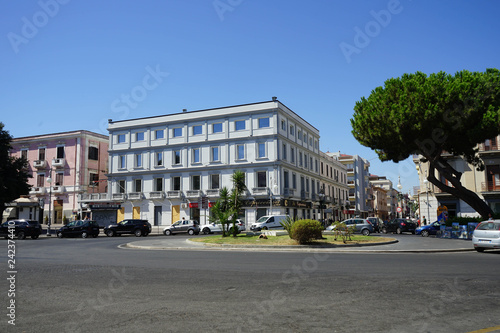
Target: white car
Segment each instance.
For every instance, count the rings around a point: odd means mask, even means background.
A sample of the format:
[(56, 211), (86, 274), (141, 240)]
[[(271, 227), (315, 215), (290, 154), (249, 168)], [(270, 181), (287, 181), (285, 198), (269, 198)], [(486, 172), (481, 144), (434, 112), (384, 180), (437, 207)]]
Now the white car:
[(480, 223), (476, 228), (473, 233), (472, 239), (472, 243), (477, 252), (482, 252), (486, 249), (500, 249), (500, 220), (489, 220)]
[[(200, 225), (200, 231), (204, 234), (215, 233), (222, 232), (222, 225), (219, 223), (208, 223), (210, 224)], [(238, 233), (242, 232), (240, 231), (245, 231), (245, 224), (240, 219), (236, 219), (236, 224), (238, 228)], [(229, 230), (233, 229), (232, 228), (232, 223), (227, 224), (230, 229)]]

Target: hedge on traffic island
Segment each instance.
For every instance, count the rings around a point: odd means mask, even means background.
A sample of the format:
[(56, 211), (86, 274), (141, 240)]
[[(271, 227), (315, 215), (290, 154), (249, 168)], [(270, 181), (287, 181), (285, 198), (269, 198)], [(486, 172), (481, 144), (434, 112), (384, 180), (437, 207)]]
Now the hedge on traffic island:
[(307, 244), (316, 239), (322, 239), (323, 237), (322, 233), (323, 227), (319, 221), (307, 219), (302, 220), (298, 220), (293, 222), (289, 231), (290, 237), (295, 240), (299, 244)]

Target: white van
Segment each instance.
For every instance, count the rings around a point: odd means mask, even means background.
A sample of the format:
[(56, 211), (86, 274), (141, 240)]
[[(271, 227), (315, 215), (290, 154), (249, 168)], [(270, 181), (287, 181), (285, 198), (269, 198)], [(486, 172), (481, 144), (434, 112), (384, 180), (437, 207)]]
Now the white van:
[(269, 216), (263, 216), (256, 221), (250, 228), (250, 230), (255, 231), (265, 230), (276, 229), (284, 229), (281, 224), (280, 222), (281, 222), (287, 218), (288, 218), (288, 215), (271, 215)]

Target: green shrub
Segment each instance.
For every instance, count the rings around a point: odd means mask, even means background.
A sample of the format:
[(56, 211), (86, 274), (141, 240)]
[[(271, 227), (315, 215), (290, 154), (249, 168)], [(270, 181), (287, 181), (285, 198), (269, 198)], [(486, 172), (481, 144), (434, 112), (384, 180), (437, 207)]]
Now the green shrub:
[(336, 221), (334, 225), (335, 225), (335, 229), (333, 230), (334, 234), (334, 240), (336, 241), (339, 236), (342, 239), (343, 243), (346, 243), (348, 239), (350, 242), (352, 234), (354, 233), (356, 229), (354, 226), (348, 227), (347, 226), (344, 222), (340, 222)]
[(293, 223), (291, 230), (291, 238), (295, 240), (300, 244), (306, 244), (310, 242), (314, 239), (322, 239), (322, 233), (323, 227), (319, 221), (313, 220), (298, 220)]

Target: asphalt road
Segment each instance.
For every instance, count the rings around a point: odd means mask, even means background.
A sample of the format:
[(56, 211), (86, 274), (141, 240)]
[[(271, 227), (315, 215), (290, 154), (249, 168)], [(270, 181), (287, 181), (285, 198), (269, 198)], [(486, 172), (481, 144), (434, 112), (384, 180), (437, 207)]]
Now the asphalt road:
[[(139, 240), (135, 237), (99, 238), (93, 239), (46, 239), (16, 241), (15, 297), (5, 297), (12, 286), (8, 280), (7, 241), (0, 241), (5, 253), (1, 262), (6, 277), (0, 284), (4, 312), (0, 332), (312, 332), (468, 332), (495, 327), (500, 331), (500, 251), (487, 252), (429, 253), (325, 253), (186, 250), (155, 251), (119, 249), (118, 244)], [(15, 326), (8, 324), (9, 302), (15, 300)], [(171, 237), (172, 242), (183, 242), (186, 236)], [(402, 241), (418, 242), (419, 237), (409, 236)], [(157, 236), (158, 240), (165, 241), (164, 236)]]

